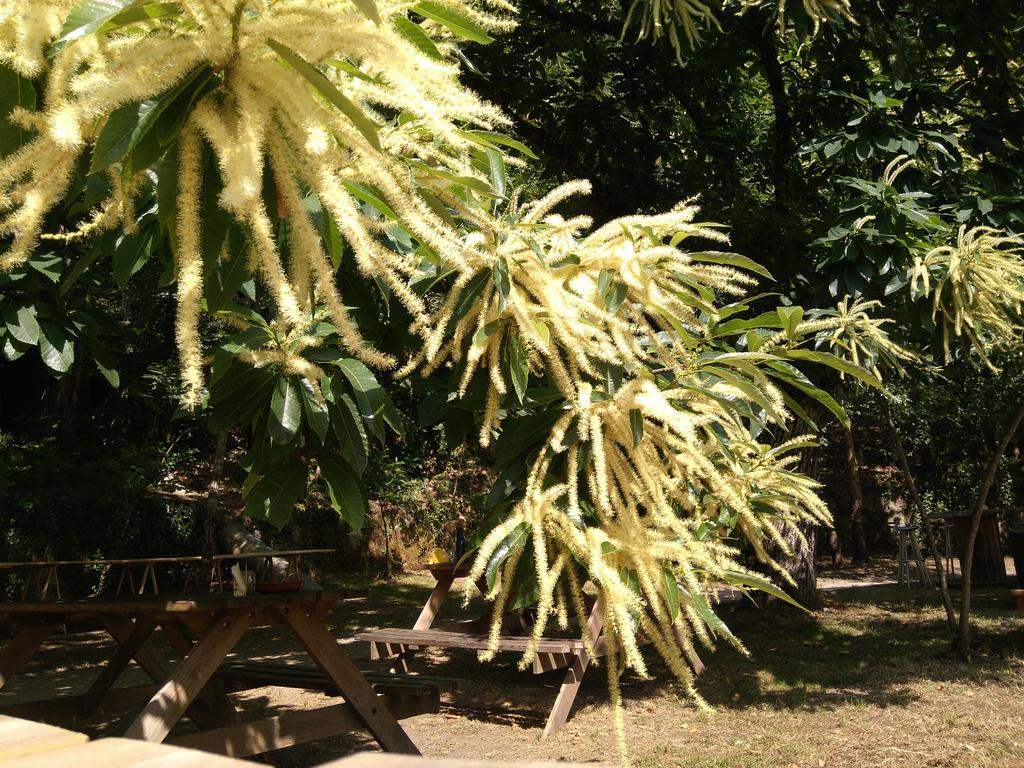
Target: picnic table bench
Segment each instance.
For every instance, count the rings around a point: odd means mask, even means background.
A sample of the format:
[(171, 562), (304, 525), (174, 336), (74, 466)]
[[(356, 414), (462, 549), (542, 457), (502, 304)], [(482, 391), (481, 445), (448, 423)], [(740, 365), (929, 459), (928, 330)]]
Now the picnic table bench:
[[(407, 671), (407, 660), (420, 648), (439, 647), (483, 651), (489, 648), (488, 629), (491, 617), (487, 615), (469, 621), (433, 628), (433, 623), (454, 582), (468, 576), (469, 568), (449, 563), (414, 565), (410, 569), (429, 571), (436, 583), (412, 628), (383, 628), (358, 634), (355, 639), (370, 643), (370, 659), (394, 659), (392, 670)], [(534, 674), (563, 669), (566, 673), (546, 722), (543, 735), (547, 737), (554, 734), (564, 725), (590, 662), (590, 657), (581, 634), (586, 632), (595, 654), (599, 657), (606, 653), (602, 636), (603, 622), (600, 601), (595, 601), (579, 638), (544, 637), (539, 640), (532, 668)], [(522, 635), (502, 635), (498, 639), (497, 651), (523, 653), (529, 648), (530, 637)]]
[[(359, 729), (367, 729), (384, 750), (418, 755), (418, 751), (396, 719), (437, 709), (434, 696), (422, 696), (424, 683), (418, 683), (402, 692), (400, 680), (393, 678), (388, 693), (378, 693), (357, 668), (327, 628), (324, 618), (339, 596), (334, 593), (319, 591), (277, 595), (198, 595), (183, 599), (158, 599), (154, 597), (93, 598), (74, 601), (0, 604), (0, 616), (15, 620), (20, 629), (0, 653), (0, 688), (26, 663), (59, 626), (80, 621), (98, 622), (114, 639), (118, 646), (85, 694), (4, 708), (6, 714), (38, 713), (52, 721), (61, 715), (85, 716), (105, 704), (115, 681), (133, 660), (153, 679), (156, 685), (123, 690), (109, 705), (141, 707), (124, 736), (156, 743), (167, 739), (173, 727), (186, 714), (205, 730), (175, 738), (170, 742), (241, 757)], [(221, 682), (215, 676), (224, 659), (246, 632), (256, 626), (286, 626), (345, 701), (316, 709), (292, 711), (242, 724)], [(173, 665), (150, 641), (158, 627), (184, 657)]]

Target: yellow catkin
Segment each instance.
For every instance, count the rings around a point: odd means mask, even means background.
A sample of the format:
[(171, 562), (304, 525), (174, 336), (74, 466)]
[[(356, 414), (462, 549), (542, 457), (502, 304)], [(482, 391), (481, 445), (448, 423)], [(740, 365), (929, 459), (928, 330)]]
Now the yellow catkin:
[(202, 181), (200, 166), (200, 143), (196, 130), (187, 125), (180, 137), (177, 211), (178, 263), (176, 336), (181, 362), (181, 375), (184, 404), (189, 407), (195, 407), (201, 399), (203, 384), (202, 360), (203, 354), (197, 331), (198, 319), (203, 291), (202, 256), (200, 241), (200, 212)]

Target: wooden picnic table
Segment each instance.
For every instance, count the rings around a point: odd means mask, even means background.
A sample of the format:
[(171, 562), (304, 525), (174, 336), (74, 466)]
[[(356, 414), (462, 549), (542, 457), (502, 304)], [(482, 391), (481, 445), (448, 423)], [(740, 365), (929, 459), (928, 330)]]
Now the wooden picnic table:
[[(0, 688), (29, 661), (47, 638), (62, 625), (83, 621), (98, 622), (114, 639), (117, 647), (86, 694), (3, 708), (6, 714), (32, 713), (51, 722), (65, 716), (86, 716), (104, 705), (142, 707), (123, 735), (135, 739), (162, 743), (185, 713), (204, 731), (179, 737), (170, 742), (234, 756), (249, 755), (357, 729), (367, 729), (384, 750), (418, 755), (418, 751), (389, 708), (390, 695), (378, 695), (329, 631), (324, 618), (338, 599), (337, 593), (318, 591), (236, 597), (217, 594), (172, 598), (150, 596), (89, 598), (84, 600), (10, 603), (0, 605), (0, 617), (14, 620), (20, 631), (0, 652)], [(244, 634), (252, 628), (274, 625), (286, 626), (344, 699), (344, 703), (287, 713), (240, 724), (237, 712), (214, 673)], [(113, 685), (133, 659), (157, 684), (147, 690), (123, 689), (114, 697)], [(158, 627), (183, 657), (176, 665), (168, 661), (150, 640)], [(406, 707), (405, 716), (419, 713), (414, 708)], [(248, 687), (260, 687), (258, 680)]]
[[(408, 570), (428, 570), (436, 582), (412, 628), (385, 628), (357, 634), (356, 640), (370, 642), (371, 659), (391, 658), (393, 671), (407, 671), (407, 661), (417, 649), (425, 647), (441, 647), (483, 651), (489, 647), (488, 629), (492, 618), (489, 613), (474, 619), (433, 628), (433, 623), (454, 582), (468, 576), (468, 566), (449, 563), (407, 565)], [(594, 601), (585, 627), (581, 629), (581, 638), (541, 638), (531, 669), (534, 674), (565, 668), (566, 673), (545, 725), (544, 737), (553, 735), (565, 724), (591, 659), (582, 636), (586, 632), (597, 657), (605, 655), (605, 644), (602, 637), (603, 621), (600, 601)], [(504, 634), (498, 641), (498, 651), (523, 653), (529, 645), (529, 636)], [(528, 635), (530, 626), (520, 613), (512, 619), (520, 621), (520, 628)], [(484, 593), (486, 585), (477, 584)]]

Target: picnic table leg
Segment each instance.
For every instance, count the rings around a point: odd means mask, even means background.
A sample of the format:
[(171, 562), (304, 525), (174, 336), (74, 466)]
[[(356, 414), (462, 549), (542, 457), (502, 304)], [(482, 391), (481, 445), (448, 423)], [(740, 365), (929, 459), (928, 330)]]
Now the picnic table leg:
[(375, 739), (385, 751), (405, 754), (420, 755), (419, 750), (392, 714), (373, 690), (369, 683), (328, 630), (322, 620), (310, 611), (284, 607), (279, 610), (292, 631), (306, 649), (313, 661), (321, 667), (338, 689), (340, 693), (362, 719)]
[[(235, 724), (240, 721), (239, 713), (227, 695), (222, 682), (216, 679), (211, 679), (206, 686), (201, 694), (201, 701), (204, 706), (209, 709), (209, 714), (200, 725), (205, 728), (212, 722), (216, 726)], [(188, 655), (195, 643), (178, 622), (167, 621), (160, 624), (162, 630), (173, 648), (184, 656)]]
[(156, 624), (152, 620), (140, 618), (117, 648), (105, 667), (84, 696), (79, 713), (80, 717), (88, 716), (94, 709), (146, 643), (156, 628)]
[[(543, 736), (547, 737), (557, 733), (566, 721), (590, 661), (589, 654), (585, 648), (581, 648), (573, 654), (574, 658), (567, 672), (544, 729)], [(603, 628), (603, 618), (601, 604), (599, 600), (595, 603), (588, 620), (586, 630), (589, 634), (592, 647), (596, 645)]]
[[(435, 584), (413, 627), (414, 630), (422, 630), (429, 629), (432, 625), (455, 580), (454, 572), (438, 576)], [(410, 650), (403, 650), (394, 660), (390, 668), (390, 672), (403, 673), (408, 673), (408, 659), (415, 653)]]
[(250, 625), (252, 618), (247, 610), (224, 612), (221, 617), (192, 648), (188, 654), (175, 668), (171, 675), (125, 732), (125, 737), (161, 743), (203, 689), (226, 655), (235, 645)]
[(58, 626), (53, 624), (37, 624), (22, 627), (12, 640), (8, 642), (0, 653), (0, 690), (4, 687), (11, 677), (27, 663), (43, 643), (57, 630)]

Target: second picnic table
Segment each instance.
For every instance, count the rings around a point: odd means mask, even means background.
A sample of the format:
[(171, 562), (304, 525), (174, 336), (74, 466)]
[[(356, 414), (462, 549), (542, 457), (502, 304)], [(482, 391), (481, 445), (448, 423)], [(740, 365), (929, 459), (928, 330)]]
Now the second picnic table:
[[(124, 736), (155, 742), (165, 741), (174, 725), (187, 713), (205, 731), (176, 738), (170, 742), (235, 756), (251, 755), (365, 727), (385, 751), (419, 754), (389, 707), (390, 694), (379, 695), (329, 631), (324, 618), (340, 596), (328, 591), (273, 595), (198, 595), (180, 599), (147, 597), (97, 598), (58, 602), (19, 602), (0, 605), (0, 617), (15, 621), (19, 632), (0, 652), (0, 688), (29, 661), (44, 642), (62, 625), (85, 621), (97, 622), (116, 640), (117, 648), (86, 693), (2, 708), (4, 713), (51, 721), (87, 715), (103, 704), (116, 680), (133, 660), (155, 681), (156, 687), (122, 697), (142, 706)], [(272, 625), (286, 626), (346, 702), (242, 723), (215, 674), (225, 658), (249, 629)], [(150, 642), (158, 626), (184, 657), (174, 665)], [(419, 713), (401, 695), (396, 697), (406, 716)]]
[[(394, 670), (405, 671), (408, 659), (415, 650), (426, 647), (443, 647), (482, 651), (489, 647), (488, 629), (491, 615), (434, 628), (434, 622), (455, 581), (468, 576), (469, 568), (450, 563), (408, 565), (409, 570), (426, 570), (435, 578), (435, 584), (412, 628), (386, 628), (360, 633), (355, 639), (370, 643), (371, 659), (392, 658)], [(600, 602), (594, 601), (585, 627), (581, 628), (581, 636), (573, 638), (543, 637), (537, 645), (532, 670), (535, 674), (565, 668), (566, 673), (545, 725), (544, 736), (555, 734), (566, 721), (591, 659), (582, 635), (587, 634), (589, 645), (598, 657), (604, 655), (603, 620)], [(523, 653), (527, 650), (530, 640), (529, 636), (504, 634), (498, 640), (498, 651)], [(483, 592), (486, 585), (477, 585)]]

